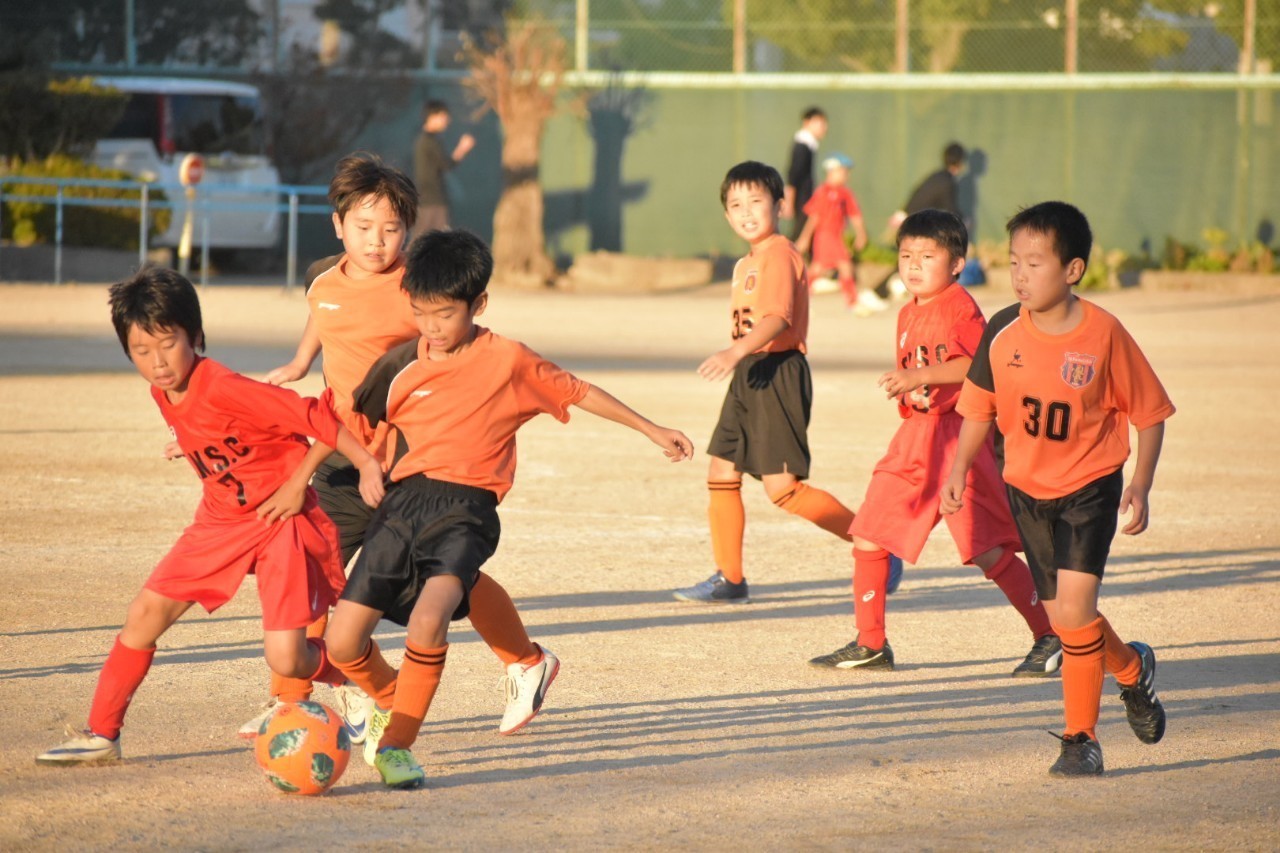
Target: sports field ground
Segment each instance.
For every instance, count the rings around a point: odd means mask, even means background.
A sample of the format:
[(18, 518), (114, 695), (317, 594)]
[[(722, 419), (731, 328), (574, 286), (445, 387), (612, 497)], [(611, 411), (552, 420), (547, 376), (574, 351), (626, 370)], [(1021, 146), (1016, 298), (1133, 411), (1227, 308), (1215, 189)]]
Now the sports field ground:
[[(704, 448), (724, 391), (694, 375), (699, 360), (726, 343), (728, 294), (720, 288), (653, 297), (495, 292), (482, 322), (575, 370), (661, 423), (684, 430), (700, 449), (696, 461), (671, 465), (643, 437), (580, 412), (566, 425), (539, 418), (522, 431), (516, 486), (502, 507), (503, 542), (487, 569), (512, 592), (533, 634), (564, 662), (543, 714), (516, 737), (498, 737), (501, 666), (464, 622), (457, 626), (442, 687), (414, 751), (430, 777), (424, 791), (387, 791), (358, 756), (330, 795), (306, 800), (269, 789), (236, 729), (265, 699), (267, 679), (252, 580), (234, 602), (211, 616), (194, 612), (167, 635), (125, 724), (123, 764), (62, 770), (36, 766), (34, 756), (84, 720), (99, 667), (137, 587), (194, 513), (200, 486), (187, 465), (161, 459), (167, 429), (110, 330), (103, 286), (0, 286), (0, 703), (7, 725), (0, 747), (0, 849), (626, 849), (1276, 849), (1280, 843), (1280, 370), (1274, 357), (1280, 297), (1124, 291), (1095, 297), (1135, 334), (1176, 402), (1153, 495), (1150, 531), (1116, 539), (1101, 606), (1122, 637), (1150, 642), (1159, 657), (1157, 687), (1170, 716), (1165, 740), (1147, 747), (1131, 735), (1113, 684), (1106, 685), (1099, 731), (1108, 772), (1098, 780), (1049, 778), (1061, 724), (1060, 681), (1008, 678), (1031, 644), (1019, 617), (977, 570), (960, 566), (942, 528), (889, 602), (888, 632), (899, 662), (895, 673), (826, 672), (805, 662), (852, 639), (849, 546), (771, 506), (758, 485), (747, 484), (747, 570), (754, 602), (727, 610), (677, 603), (669, 592), (710, 575)], [(841, 311), (838, 297), (817, 298), (810, 341), (815, 387), (813, 480), (856, 507), (898, 416), (874, 386), (892, 359), (892, 313), (859, 320)], [(217, 286), (202, 293), (211, 356), (258, 376), (289, 358), (307, 311), (300, 292)], [(991, 286), (975, 292), (988, 315), (1012, 299)], [(403, 634), (385, 622), (377, 640), (398, 661)], [(298, 385), (307, 394), (322, 389), (318, 371)]]

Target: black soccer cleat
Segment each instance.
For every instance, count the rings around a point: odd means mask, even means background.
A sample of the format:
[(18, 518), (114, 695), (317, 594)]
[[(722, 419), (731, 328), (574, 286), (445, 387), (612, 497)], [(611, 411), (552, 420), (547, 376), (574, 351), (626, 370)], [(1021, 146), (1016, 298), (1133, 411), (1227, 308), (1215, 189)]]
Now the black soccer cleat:
[(1141, 661), (1141, 671), (1138, 681), (1130, 686), (1120, 685), (1120, 695), (1125, 707), (1128, 722), (1135, 735), (1144, 743), (1153, 744), (1161, 741), (1166, 729), (1166, 713), (1154, 690), (1154, 679), (1156, 667), (1156, 659), (1152, 647), (1140, 642), (1131, 642), (1127, 644), (1137, 652)]
[(1018, 678), (1025, 677), (1048, 677), (1060, 669), (1062, 657), (1062, 648), (1060, 639), (1055, 634), (1048, 634), (1036, 640), (1032, 648), (1021, 663), (1012, 671), (1012, 677)]
[(808, 664), (815, 667), (841, 669), (882, 669), (892, 671), (894, 667), (894, 657), (892, 649), (887, 640), (881, 649), (871, 649), (861, 645), (855, 640), (831, 653), (811, 659)]
[(1059, 776), (1100, 776), (1104, 770), (1102, 751), (1099, 743), (1083, 731), (1069, 736), (1063, 736), (1050, 732), (1053, 736), (1061, 741), (1061, 750), (1059, 758), (1049, 769), (1049, 774)]
[(736, 583), (729, 581), (718, 571), (709, 578), (690, 587), (674, 591), (673, 595), (677, 600), (700, 603), (723, 604), (744, 604), (749, 602), (749, 588), (746, 580)]

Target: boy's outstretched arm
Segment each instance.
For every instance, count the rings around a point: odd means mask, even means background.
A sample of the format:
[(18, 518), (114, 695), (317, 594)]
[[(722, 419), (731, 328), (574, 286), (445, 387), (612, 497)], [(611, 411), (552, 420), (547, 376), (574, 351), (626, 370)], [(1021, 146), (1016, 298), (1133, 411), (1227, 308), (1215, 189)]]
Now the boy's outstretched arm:
[(631, 428), (643, 434), (664, 450), (664, 454), (674, 462), (692, 458), (694, 450), (692, 442), (682, 432), (656, 425), (599, 387), (591, 385), (587, 393), (576, 405), (585, 411)]
[(1131, 518), (1121, 531), (1125, 534), (1136, 535), (1141, 533), (1148, 527), (1149, 517), (1148, 495), (1153, 484), (1155, 471), (1162, 448), (1165, 428), (1164, 421), (1138, 431), (1138, 443), (1134, 474), (1128, 486), (1123, 492), (1120, 505), (1120, 513), (1132, 510)]
[(301, 339), (294, 357), (289, 363), (271, 370), (265, 377), (266, 382), (273, 385), (278, 385), (299, 380), (307, 375), (321, 349), (319, 333), (309, 314)]
[(808, 218), (800, 233), (798, 234), (794, 244), (797, 250), (802, 254), (808, 252), (812, 238), (814, 232), (819, 218), (815, 216)]
[(699, 366), (697, 374), (710, 381), (716, 381), (731, 375), (739, 362), (744, 358), (767, 344), (785, 331), (790, 325), (786, 319), (777, 315), (767, 315), (755, 322), (751, 332), (740, 338), (731, 346), (712, 355)]
[(958, 438), (956, 452), (952, 469), (941, 491), (940, 511), (944, 514), (952, 514), (963, 508), (963, 498), (967, 474), (973, 462), (986, 440), (992, 426), (992, 421), (980, 421), (965, 417)]
[[(322, 442), (315, 441), (295, 471), (279, 489), (260, 504), (256, 514), (269, 524), (292, 517), (300, 512), (305, 500), (306, 490), (312, 477), (324, 461), (335, 450)], [(360, 473), (359, 489), (362, 497), (369, 506), (377, 507), (385, 493), (381, 465), (343, 425), (338, 427), (337, 450), (350, 459)]]

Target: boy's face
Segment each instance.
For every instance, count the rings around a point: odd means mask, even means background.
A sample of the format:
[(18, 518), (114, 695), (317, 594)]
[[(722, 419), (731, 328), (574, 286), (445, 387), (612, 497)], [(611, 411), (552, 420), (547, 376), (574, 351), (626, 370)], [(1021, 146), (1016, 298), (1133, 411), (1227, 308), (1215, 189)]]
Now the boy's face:
[(1013, 233), (1010, 242), (1010, 267), (1013, 290), (1020, 303), (1033, 312), (1051, 310), (1069, 299), (1074, 284), (1078, 283), (1084, 271), (1083, 259), (1073, 258), (1064, 266), (1054, 249), (1055, 236), (1023, 228)]
[(415, 323), (421, 336), (426, 339), (429, 349), (429, 358), (436, 360), (448, 358), (466, 348), (475, 337), (475, 318), (482, 314), (487, 304), (487, 293), (483, 293), (472, 303), (448, 299), (431, 300), (412, 296), (410, 302)]
[(825, 137), (828, 129), (828, 121), (825, 117), (819, 116), (815, 116), (804, 122), (804, 127), (809, 130), (816, 139), (821, 140)]
[(825, 184), (836, 186), (843, 185), (847, 182), (849, 171), (847, 168), (840, 166), (835, 166), (826, 170)]
[(129, 356), (138, 371), (151, 385), (172, 397), (185, 393), (191, 373), (197, 359), (196, 351), (185, 330), (180, 328), (164, 328), (148, 332), (135, 323), (130, 328), (128, 335)]
[(429, 133), (438, 133), (444, 131), (448, 126), (450, 122), (450, 113), (446, 112), (438, 112), (428, 115), (424, 122), (424, 130)]
[(965, 263), (964, 257), (953, 258), (950, 252), (937, 241), (928, 237), (912, 236), (903, 238), (899, 243), (898, 266), (899, 273), (908, 291), (920, 302), (927, 302), (938, 295), (956, 280)]
[(756, 244), (775, 233), (779, 204), (764, 186), (753, 184), (737, 184), (730, 187), (725, 197), (725, 215), (735, 234), (752, 244)]
[(399, 256), (407, 236), (407, 230), (387, 198), (379, 196), (367, 196), (352, 206), (343, 218), (333, 213), (333, 222), (337, 237), (342, 241), (346, 255), (350, 262), (348, 272), (354, 279), (368, 278), (383, 273), (395, 263)]

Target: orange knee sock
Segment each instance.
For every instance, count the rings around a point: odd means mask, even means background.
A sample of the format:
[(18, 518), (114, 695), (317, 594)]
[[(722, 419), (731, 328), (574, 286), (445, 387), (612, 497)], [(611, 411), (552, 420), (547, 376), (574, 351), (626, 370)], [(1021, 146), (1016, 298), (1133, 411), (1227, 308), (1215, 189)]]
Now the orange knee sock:
[(1131, 686), (1137, 682), (1141, 674), (1141, 659), (1135, 650), (1120, 639), (1104, 615), (1099, 614), (1104, 642), (1104, 661), (1106, 671), (1112, 674), (1118, 684)]
[(1083, 731), (1095, 739), (1104, 674), (1104, 638), (1101, 624), (1103, 620), (1099, 617), (1083, 627), (1068, 629), (1058, 625), (1052, 626), (1062, 643), (1061, 677), (1064, 697), (1066, 736)]
[[(312, 680), (287, 677), (271, 672), (271, 695), (282, 701), (291, 702), (304, 701), (310, 698), (312, 690)], [(310, 639), (319, 639), (323, 638), (329, 614), (325, 614), (306, 628), (306, 637)]]
[(416, 739), (431, 702), (438, 688), (447, 656), (448, 644), (438, 648), (421, 648), (406, 640), (406, 649), (395, 693), (390, 719), (379, 743), (379, 748), (410, 748)]
[(1028, 567), (1018, 556), (1013, 547), (1006, 547), (999, 560), (989, 571), (984, 571), (984, 575), (996, 584), (1010, 602), (1024, 619), (1036, 639), (1040, 638), (1052, 632), (1048, 616), (1039, 599)]
[(364, 654), (356, 660), (349, 663), (344, 663), (330, 658), (331, 662), (351, 681), (367, 693), (379, 707), (386, 709), (391, 707), (397, 690), (397, 672), (385, 661), (375, 640), (370, 639)]
[(741, 480), (728, 481), (708, 481), (710, 500), (708, 514), (714, 561), (717, 569), (732, 583), (740, 583), (744, 576), (742, 555), (745, 524), (745, 513), (741, 497)]
[(854, 519), (854, 513), (829, 493), (800, 482), (791, 490), (773, 501), (778, 506), (788, 512), (804, 518), (848, 542), (852, 542), (852, 536), (849, 531)]
[(855, 621), (858, 631), (857, 643), (871, 649), (882, 649), (886, 641), (885, 618), (885, 601), (890, 562), (890, 552), (882, 549), (871, 551), (855, 549), (853, 553), (855, 563), (853, 581), (855, 605)]
[(470, 620), (478, 635), (506, 665), (517, 663), (531, 666), (541, 658), (541, 651), (531, 640), (511, 597), (503, 587), (488, 575), (480, 573), (477, 581), (470, 593)]

